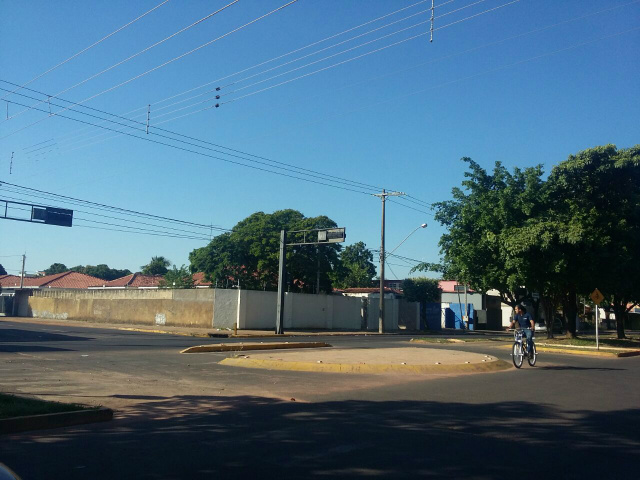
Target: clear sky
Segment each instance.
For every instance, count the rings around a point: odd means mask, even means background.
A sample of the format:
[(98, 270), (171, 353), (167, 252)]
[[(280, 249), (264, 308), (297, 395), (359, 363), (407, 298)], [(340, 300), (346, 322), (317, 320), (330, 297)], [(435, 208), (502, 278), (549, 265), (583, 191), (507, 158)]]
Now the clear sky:
[[(403, 0), (301, 0), (170, 64), (90, 100), (85, 105), (108, 112), (146, 121), (146, 105), (151, 105), (151, 132), (126, 130), (152, 141), (162, 141), (155, 126), (266, 158), (377, 187), (400, 190), (426, 202), (444, 201), (464, 177), (460, 158), (467, 155), (489, 169), (498, 159), (510, 168), (543, 164), (546, 171), (570, 154), (600, 144), (612, 143), (625, 148), (640, 142), (640, 1), (622, 0), (454, 0), (436, 0), (433, 44), (428, 39), (428, 24), (430, 2)], [(13, 102), (6, 111), (6, 100), (33, 106), (36, 102), (19, 94), (45, 99), (50, 94), (52, 112), (62, 111), (63, 100), (79, 102), (137, 76), (241, 26), (286, 3), (282, 0), (242, 0), (190, 29), (55, 98), (58, 93), (122, 61), (222, 7), (233, 0), (171, 0), (144, 17), (28, 85), (12, 95), (0, 90), (0, 181), (138, 211), (229, 228), (253, 212), (295, 208), (307, 216), (326, 215), (347, 229), (347, 244), (363, 240), (369, 248), (380, 248), (380, 201), (376, 197), (280, 176), (135, 138), (103, 131), (57, 116), (49, 117), (46, 101), (26, 112)], [(0, 88), (15, 90), (8, 82), (22, 85), (155, 7), (161, 0), (90, 2), (84, 1), (0, 0)], [(68, 266), (102, 263), (135, 271), (154, 255), (164, 255), (177, 265), (188, 264), (188, 253), (206, 241), (81, 228), (106, 225), (79, 221), (70, 229), (0, 219), (0, 262), (13, 274), (20, 268), (20, 258), (6, 256), (27, 253), (27, 271), (41, 270), (58, 261)], [(391, 250), (425, 220), (430, 226), (413, 234), (395, 253), (417, 260), (438, 261), (438, 240), (443, 231), (430, 215), (389, 202), (387, 210), (387, 248)], [(393, 258), (387, 278), (406, 277), (411, 265)], [(100, 122), (77, 112), (105, 115), (77, 108), (60, 113), (85, 121)], [(9, 197), (43, 203), (40, 199), (11, 192), (0, 186), (0, 199)], [(239, 159), (168, 140), (173, 145), (232, 160)], [(358, 26), (353, 30), (281, 58), (275, 58)], [(207, 83), (207, 87), (167, 101), (162, 100)], [(215, 103), (214, 94), (221, 94), (221, 107), (198, 111)], [(171, 105), (217, 87), (222, 90)], [(404, 205), (429, 212), (428, 208), (404, 201)], [(86, 214), (87, 219), (125, 224)], [(74, 208), (59, 201), (47, 201), (56, 206)], [(108, 128), (125, 129), (105, 121)]]

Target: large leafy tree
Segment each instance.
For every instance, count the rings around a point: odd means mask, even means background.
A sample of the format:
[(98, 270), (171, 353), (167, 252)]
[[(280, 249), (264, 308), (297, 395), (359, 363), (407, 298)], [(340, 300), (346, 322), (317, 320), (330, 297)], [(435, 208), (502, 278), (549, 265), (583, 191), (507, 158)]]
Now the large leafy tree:
[(341, 262), (335, 273), (335, 285), (341, 288), (368, 287), (372, 287), (372, 280), (376, 273), (376, 268), (373, 262), (373, 254), (366, 246), (365, 242), (358, 242), (344, 248), (340, 255)]
[(69, 270), (66, 265), (65, 265), (61, 263), (53, 263), (49, 268), (45, 269), (46, 276), (47, 275), (49, 275), (61, 273), (65, 272)]
[(5, 268), (0, 264), (0, 275), (7, 275), (7, 272)]
[(441, 292), (438, 279), (423, 277), (418, 277), (414, 278), (408, 278), (403, 281), (403, 292), (406, 300), (414, 302), (435, 302), (439, 301)]
[[(542, 185), (542, 167), (538, 166), (522, 170), (517, 168), (511, 173), (500, 162), (496, 162), (493, 172), (489, 173), (470, 158), (462, 158), (468, 167), (462, 187), (452, 189), (453, 199), (435, 204), (436, 219), (449, 230), (441, 237), (440, 244), (444, 262), (441, 269), (444, 276), (466, 283), (478, 291), (497, 289), (506, 305), (514, 306), (529, 295), (526, 289), (526, 273), (517, 262), (511, 261), (510, 253), (505, 247), (505, 235), (510, 235), (510, 229), (517, 229), (539, 209)], [(425, 270), (436, 268), (428, 263), (416, 269)]]
[(568, 314), (575, 318), (575, 293), (587, 295), (597, 287), (603, 292), (616, 316), (617, 333), (619, 338), (625, 338), (624, 321), (630, 308), (640, 301), (640, 270), (638, 266), (640, 255), (640, 144), (631, 148), (618, 150), (613, 144), (586, 150), (572, 156), (552, 169), (549, 179), (555, 214), (566, 227), (571, 243), (564, 257), (573, 280), (567, 301)]
[(171, 262), (163, 256), (153, 256), (148, 264), (141, 266), (141, 273), (145, 275), (165, 275), (168, 271), (169, 267), (171, 266)]
[[(256, 212), (238, 223), (230, 232), (217, 236), (205, 247), (192, 251), (189, 256), (191, 272), (203, 271), (207, 279), (222, 287), (239, 284), (243, 288), (273, 290), (277, 290), (280, 230), (293, 231), (337, 227), (336, 223), (325, 216), (307, 218), (299, 211), (288, 209), (268, 214), (261, 212)], [(316, 291), (319, 272), (321, 290), (327, 292), (333, 290), (330, 276), (339, 263), (339, 252), (341, 248), (337, 243), (317, 246), (311, 245), (291, 246), (287, 247), (287, 290), (311, 293)], [(288, 242), (304, 241), (301, 235), (290, 234)]]

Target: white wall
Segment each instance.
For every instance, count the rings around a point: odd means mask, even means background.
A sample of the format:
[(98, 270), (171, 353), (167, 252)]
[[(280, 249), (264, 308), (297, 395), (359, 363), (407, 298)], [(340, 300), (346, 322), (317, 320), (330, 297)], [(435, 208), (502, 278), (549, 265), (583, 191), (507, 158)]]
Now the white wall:
[(237, 322), (238, 314), (238, 296), (241, 291), (233, 289), (215, 289), (214, 301), (213, 318), (212, 325), (216, 328), (226, 328), (233, 329)]

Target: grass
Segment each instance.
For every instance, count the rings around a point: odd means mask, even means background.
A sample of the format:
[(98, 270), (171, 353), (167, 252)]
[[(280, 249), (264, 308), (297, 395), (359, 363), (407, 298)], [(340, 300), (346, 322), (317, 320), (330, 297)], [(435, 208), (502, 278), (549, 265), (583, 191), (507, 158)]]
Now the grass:
[(0, 394), (0, 419), (24, 416), (75, 411), (88, 409), (97, 407), (91, 407), (75, 404), (67, 404), (56, 402), (21, 397), (8, 394)]
[[(595, 337), (589, 336), (591, 337), (571, 338), (561, 337), (550, 339), (538, 336), (537, 341), (539, 343), (543, 343), (547, 344), (573, 346), (596, 347), (596, 342)], [(600, 346), (616, 348), (635, 348), (640, 349), (640, 340), (636, 338), (622, 339), (607, 337), (601, 337), (599, 340)]]

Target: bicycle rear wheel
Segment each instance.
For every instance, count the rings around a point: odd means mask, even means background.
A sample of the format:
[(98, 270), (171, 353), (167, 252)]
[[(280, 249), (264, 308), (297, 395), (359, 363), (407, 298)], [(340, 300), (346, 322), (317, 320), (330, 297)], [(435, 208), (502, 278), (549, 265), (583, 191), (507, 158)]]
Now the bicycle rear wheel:
[(533, 351), (531, 356), (528, 356), (528, 362), (530, 366), (534, 366), (536, 363), (537, 355), (537, 351), (535, 345), (536, 344), (532, 344), (532, 349)]
[(522, 347), (520, 343), (516, 342), (514, 342), (512, 350), (512, 357), (513, 363), (516, 368), (520, 368), (522, 366), (523, 362), (523, 358), (524, 356)]

